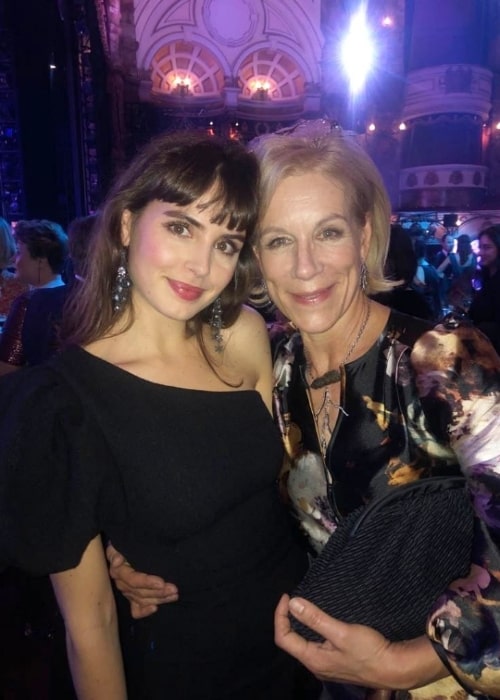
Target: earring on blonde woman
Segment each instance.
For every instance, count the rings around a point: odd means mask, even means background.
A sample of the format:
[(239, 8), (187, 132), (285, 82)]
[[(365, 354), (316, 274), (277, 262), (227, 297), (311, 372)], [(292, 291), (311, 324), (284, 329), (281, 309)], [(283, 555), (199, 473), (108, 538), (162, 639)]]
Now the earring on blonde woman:
[(364, 260), (361, 262), (360, 273), (360, 286), (363, 292), (366, 292), (368, 284), (368, 272), (366, 264)]

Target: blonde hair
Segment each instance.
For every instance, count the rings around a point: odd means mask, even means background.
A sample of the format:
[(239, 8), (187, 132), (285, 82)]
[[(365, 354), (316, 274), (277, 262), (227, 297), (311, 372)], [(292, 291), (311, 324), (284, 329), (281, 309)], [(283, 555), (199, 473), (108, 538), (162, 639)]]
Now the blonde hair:
[(260, 217), (265, 212), (279, 183), (286, 177), (312, 172), (319, 173), (343, 186), (350, 215), (361, 229), (369, 220), (372, 228), (372, 235), (365, 261), (367, 272), (367, 294), (386, 291), (395, 286), (395, 282), (384, 278), (384, 268), (390, 237), (391, 206), (379, 171), (364, 149), (351, 137), (335, 131), (328, 133), (301, 135), (297, 133), (275, 134), (260, 138), (250, 146), (259, 160), (261, 172), (260, 189)]

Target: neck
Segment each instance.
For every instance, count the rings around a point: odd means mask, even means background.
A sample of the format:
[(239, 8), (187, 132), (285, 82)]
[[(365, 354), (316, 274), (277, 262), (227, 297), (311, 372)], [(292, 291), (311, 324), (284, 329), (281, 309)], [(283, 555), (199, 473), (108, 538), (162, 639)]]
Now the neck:
[(134, 353), (142, 351), (146, 354), (151, 354), (161, 356), (169, 356), (184, 352), (185, 348), (191, 343), (191, 335), (188, 330), (187, 321), (170, 319), (155, 309), (142, 303), (135, 295), (133, 301), (134, 313), (132, 323), (130, 323), (130, 316), (127, 312), (113, 329), (124, 345), (134, 347)]
[(325, 385), (339, 380), (339, 368), (357, 357), (363, 350), (373, 303), (367, 298), (363, 296), (363, 303), (359, 305), (353, 314), (349, 314), (349, 319), (341, 323), (342, 328), (337, 328), (325, 337), (310, 337), (304, 338), (304, 346), (310, 383)]

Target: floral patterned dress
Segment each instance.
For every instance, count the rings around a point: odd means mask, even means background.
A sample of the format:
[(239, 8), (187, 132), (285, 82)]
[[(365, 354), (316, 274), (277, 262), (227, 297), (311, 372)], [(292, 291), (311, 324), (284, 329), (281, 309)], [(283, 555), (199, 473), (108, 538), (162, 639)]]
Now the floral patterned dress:
[(427, 634), (453, 678), (411, 693), (411, 697), (466, 697), (468, 692), (480, 696), (500, 697), (500, 360), (486, 339), (470, 325), (452, 323), (433, 327), (427, 322), (391, 311), (385, 330), (367, 353), (342, 369), (339, 416), (323, 461), (303, 377), (305, 363), (300, 334), (284, 327), (270, 329), (275, 348), (274, 407), (289, 459), (282, 475), (294, 510), (314, 550), (319, 552), (344, 516), (361, 506), (399, 486), (431, 476), (463, 473), (472, 499), (476, 519), (471, 570), (468, 578), (453, 582), (435, 603), (427, 622)]

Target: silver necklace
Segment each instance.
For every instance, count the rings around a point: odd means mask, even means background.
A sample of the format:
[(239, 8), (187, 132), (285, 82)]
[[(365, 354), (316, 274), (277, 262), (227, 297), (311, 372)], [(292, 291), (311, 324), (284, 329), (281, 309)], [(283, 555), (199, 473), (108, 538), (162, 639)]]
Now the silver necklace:
[[(347, 353), (341, 362), (338, 369), (329, 370), (311, 381), (308, 386), (312, 389), (319, 389), (333, 383), (339, 382), (341, 378), (341, 369), (345, 364), (357, 346), (364, 332), (370, 317), (371, 307), (370, 300), (368, 300), (365, 316), (357, 334)], [(307, 370), (310, 376), (311, 376), (310, 362), (307, 365)]]
[[(328, 387), (326, 387), (323, 395), (323, 399), (320, 407), (317, 412), (313, 410), (314, 418), (318, 434), (319, 442), (322, 454), (325, 458), (327, 449), (332, 433), (332, 427), (330, 424), (330, 408), (332, 407), (337, 409), (342, 412), (344, 416), (348, 417), (348, 414), (342, 406), (331, 399)], [(319, 419), (323, 411), (323, 416), (322, 420)]]

